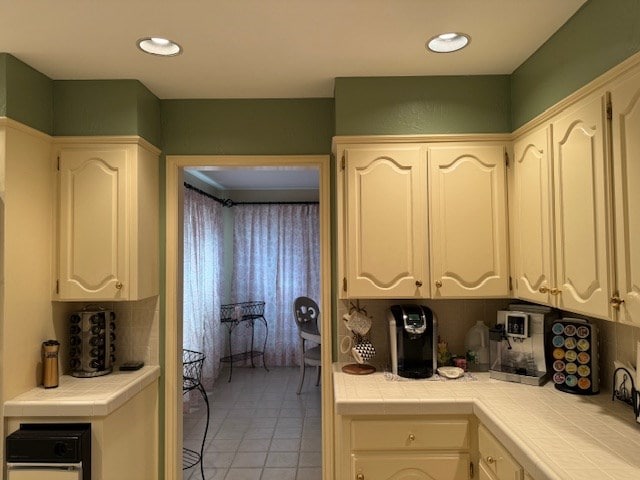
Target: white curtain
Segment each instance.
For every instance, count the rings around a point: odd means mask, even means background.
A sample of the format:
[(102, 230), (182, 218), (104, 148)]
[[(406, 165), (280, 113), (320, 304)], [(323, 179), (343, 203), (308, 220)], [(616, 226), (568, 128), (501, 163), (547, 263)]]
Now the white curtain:
[[(184, 188), (184, 265), (183, 348), (200, 352), (206, 355), (202, 376), (202, 383), (208, 391), (219, 374), (221, 356), (223, 352), (225, 336), (220, 324), (219, 317), (221, 298), (221, 283), (223, 263), (224, 228), (222, 204), (192, 189)], [(188, 404), (190, 399), (197, 399), (197, 395), (191, 395), (183, 400)]]
[[(233, 302), (265, 301), (265, 317), (268, 324), (268, 333), (265, 357), (267, 366), (299, 366), (298, 335), (293, 315), (293, 300), (299, 296), (308, 296), (320, 304), (320, 254), (318, 204), (261, 204), (255, 205), (238, 205), (234, 207), (234, 269), (232, 291)], [(239, 325), (234, 332), (234, 352), (246, 350), (250, 341), (250, 333)], [(264, 339), (262, 326), (256, 321), (256, 345), (261, 351)], [(258, 358), (257, 365), (262, 366)]]

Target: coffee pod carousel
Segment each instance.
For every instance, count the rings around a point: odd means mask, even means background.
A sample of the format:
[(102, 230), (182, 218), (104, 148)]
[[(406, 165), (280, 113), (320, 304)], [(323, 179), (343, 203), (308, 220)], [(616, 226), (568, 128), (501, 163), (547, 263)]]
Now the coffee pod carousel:
[(374, 358), (376, 354), (375, 349), (370, 340), (369, 334), (372, 323), (371, 318), (367, 316), (366, 311), (358, 307), (352, 307), (350, 313), (343, 316), (345, 328), (350, 332), (350, 336), (344, 337), (341, 346), (341, 352), (345, 354), (350, 353), (356, 363), (347, 364), (342, 367), (342, 371), (349, 374), (362, 375), (374, 373), (377, 369), (368, 363)]

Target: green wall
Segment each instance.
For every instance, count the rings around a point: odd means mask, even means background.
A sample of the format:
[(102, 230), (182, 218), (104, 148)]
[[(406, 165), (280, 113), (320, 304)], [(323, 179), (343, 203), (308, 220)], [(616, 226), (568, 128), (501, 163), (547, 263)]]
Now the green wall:
[(510, 132), (510, 110), (509, 75), (486, 75), (482, 76), (387, 77), (336, 78), (335, 85), (336, 135), (341, 135), (479, 133), (499, 133)]
[(0, 52), (0, 116), (6, 116), (45, 133), (51, 134), (53, 129), (53, 111), (52, 80), (10, 54)]
[(335, 82), (335, 110), (333, 99), (230, 100), (159, 100), (138, 80), (52, 80), (10, 54), (0, 52), (0, 116), (6, 116), (49, 134), (58, 135), (140, 135), (156, 146), (165, 146), (167, 153), (206, 154), (253, 154), (328, 153), (332, 135), (510, 132), (628, 57), (640, 50), (640, 0), (590, 0), (536, 52), (510, 75), (435, 77), (383, 77), (337, 78)]
[(331, 140), (333, 133), (333, 98), (313, 98), (309, 99), (263, 99), (197, 100), (162, 100), (161, 105), (162, 126), (165, 150), (166, 155), (177, 154), (322, 154), (330, 152)]
[(54, 105), (54, 136), (139, 135), (157, 146), (161, 146), (162, 140), (160, 124), (160, 102), (143, 84), (136, 80), (60, 80), (53, 83)]
[(6, 105), (7, 97), (6, 86), (7, 82), (6, 80), (7, 60), (8, 54), (4, 53), (0, 53), (0, 116), (7, 116), (7, 103)]
[(511, 80), (511, 126), (514, 130), (573, 92), (640, 50), (640, 0), (590, 0), (534, 54), (512, 73)]

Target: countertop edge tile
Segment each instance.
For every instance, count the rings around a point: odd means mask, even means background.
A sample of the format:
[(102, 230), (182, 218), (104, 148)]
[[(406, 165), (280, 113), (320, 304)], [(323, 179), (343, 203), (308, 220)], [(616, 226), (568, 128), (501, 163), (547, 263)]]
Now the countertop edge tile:
[(160, 367), (156, 365), (148, 365), (137, 371), (131, 372), (116, 371), (100, 377), (80, 378), (64, 375), (60, 379), (59, 387), (51, 389), (45, 389), (40, 386), (23, 393), (5, 402), (3, 406), (3, 417), (79, 417), (101, 417), (110, 414), (160, 377)]
[(455, 401), (439, 400), (435, 401), (423, 400), (421, 403), (421, 409), (420, 414), (425, 415), (443, 414), (445, 415), (456, 414), (467, 415), (473, 413), (473, 402), (467, 400), (463, 401)]

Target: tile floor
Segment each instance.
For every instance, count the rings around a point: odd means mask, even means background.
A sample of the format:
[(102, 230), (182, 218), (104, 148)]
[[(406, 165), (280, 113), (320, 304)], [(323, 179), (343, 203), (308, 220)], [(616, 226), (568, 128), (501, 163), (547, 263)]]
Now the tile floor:
[[(205, 480), (321, 480), (321, 410), (320, 387), (315, 386), (315, 369), (308, 369), (301, 395), (296, 395), (299, 367), (274, 367), (268, 372), (261, 368), (244, 368), (234, 367), (232, 381), (227, 383), (228, 371), (222, 371), (212, 391), (208, 395), (211, 408), (211, 417), (205, 446), (204, 461)], [(204, 407), (197, 411), (184, 415), (184, 447), (199, 450), (206, 417)], [(199, 465), (183, 472), (183, 480), (202, 480)]]

